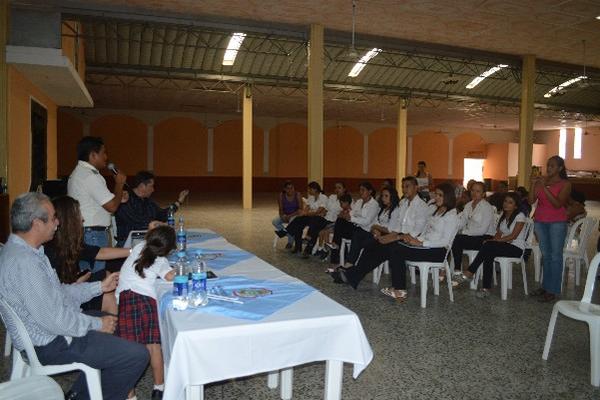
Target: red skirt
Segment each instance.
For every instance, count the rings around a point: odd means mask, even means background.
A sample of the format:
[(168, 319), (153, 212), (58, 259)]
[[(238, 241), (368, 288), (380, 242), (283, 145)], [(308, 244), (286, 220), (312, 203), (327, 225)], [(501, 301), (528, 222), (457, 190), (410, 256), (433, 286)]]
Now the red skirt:
[(122, 338), (142, 344), (161, 344), (156, 299), (136, 293), (130, 290), (127, 290), (120, 293), (119, 300), (119, 315), (117, 328), (115, 334)]

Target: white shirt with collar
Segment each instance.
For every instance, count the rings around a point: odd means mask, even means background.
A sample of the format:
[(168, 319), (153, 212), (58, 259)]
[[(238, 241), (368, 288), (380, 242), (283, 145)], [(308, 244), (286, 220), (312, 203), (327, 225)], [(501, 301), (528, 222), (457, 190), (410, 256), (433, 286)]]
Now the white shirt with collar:
[(411, 236), (416, 237), (423, 231), (430, 215), (433, 213), (424, 201), (417, 195), (411, 200), (406, 197), (400, 200), (398, 218), (392, 220), (388, 230), (398, 233), (410, 234)]
[(422, 242), (424, 247), (429, 247), (433, 248), (446, 247), (450, 246), (454, 238), (459, 221), (456, 209), (452, 209), (440, 215), (435, 214), (430, 217), (422, 234), (417, 237), (418, 240)]
[(317, 197), (310, 195), (308, 198), (306, 203), (310, 211), (316, 211), (320, 208), (326, 208), (328, 200), (327, 196), (323, 193), (319, 193)]
[(370, 200), (363, 204), (363, 200), (359, 199), (352, 205), (351, 216), (350, 222), (354, 223), (364, 230), (369, 232), (372, 226), (376, 220), (380, 208), (378, 203), (372, 196)]
[(68, 183), (68, 195), (77, 200), (80, 204), (81, 213), (84, 220), (84, 227), (99, 226), (107, 227), (111, 225), (111, 214), (101, 206), (112, 200), (114, 196), (108, 189), (104, 178), (96, 168), (87, 162), (80, 160), (70, 176)]
[[(509, 227), (507, 223), (508, 221), (505, 219), (499, 224), (498, 229), (503, 237), (510, 235), (513, 231), (517, 223), (525, 223), (527, 219), (522, 212), (518, 211), (517, 215)], [(523, 250), (525, 248), (526, 244), (525, 238), (526, 234), (526, 230), (524, 226), (517, 237), (508, 243), (509, 243)]]
[(330, 222), (334, 222), (337, 220), (338, 216), (342, 209), (338, 198), (336, 194), (331, 194), (328, 199), (326, 206), (327, 212), (325, 216), (325, 219)]
[(383, 210), (379, 212), (377, 217), (376, 224), (383, 227), (388, 228), (388, 231), (391, 225), (396, 223), (399, 218), (400, 213), (400, 209), (399, 205), (390, 212), (388, 209)]
[(463, 235), (473, 236), (494, 235), (496, 231), (495, 216), (495, 208), (490, 203), (483, 199), (473, 208), (473, 201), (468, 202), (465, 206), (463, 211), (460, 215), (462, 231)]

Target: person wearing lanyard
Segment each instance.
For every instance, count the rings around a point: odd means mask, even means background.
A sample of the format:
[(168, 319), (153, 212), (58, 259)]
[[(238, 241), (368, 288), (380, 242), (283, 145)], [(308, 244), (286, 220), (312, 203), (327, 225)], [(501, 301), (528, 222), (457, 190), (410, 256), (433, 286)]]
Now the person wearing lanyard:
[(567, 205), (571, 191), (571, 183), (568, 181), (564, 159), (558, 156), (553, 156), (547, 160), (547, 176), (532, 179), (529, 197), (530, 205), (537, 200), (538, 204), (534, 214), (535, 232), (539, 242), (540, 250), (542, 254), (543, 278), (542, 286), (532, 294), (543, 297), (539, 301), (546, 302), (554, 301), (561, 292), (563, 263), (563, 249), (568, 226)]
[[(100, 170), (107, 167), (107, 153), (102, 139), (98, 137), (86, 136), (80, 140), (77, 146), (78, 163), (68, 180), (68, 195), (79, 201), (83, 219), (84, 233), (84, 243), (100, 247), (108, 247), (110, 243), (108, 230), (111, 224), (111, 213), (115, 212), (121, 203), (123, 195), (123, 188), (127, 176), (120, 172), (115, 175), (114, 194), (108, 190), (104, 177), (100, 174)], [(105, 261), (96, 261), (93, 266), (92, 273), (96, 273), (105, 269)], [(87, 262), (82, 261), (79, 268), (86, 269), (91, 268)]]

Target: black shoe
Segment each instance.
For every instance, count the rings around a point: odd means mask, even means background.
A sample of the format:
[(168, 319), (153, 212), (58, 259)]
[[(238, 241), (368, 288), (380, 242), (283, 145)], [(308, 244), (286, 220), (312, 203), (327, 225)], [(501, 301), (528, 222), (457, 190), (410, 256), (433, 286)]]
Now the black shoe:
[(286, 250), (288, 250), (292, 249), (293, 245), (291, 243), (287, 243), (285, 247)]
[(546, 293), (545, 289), (541, 288), (539, 288), (529, 294), (532, 296), (541, 296), (545, 294)]
[(311, 252), (310, 248), (307, 247), (303, 250), (302, 254), (302, 258), (304, 259), (308, 259), (310, 256)]
[(277, 230), (279, 231), (275, 231), (275, 233), (279, 238), (283, 238), (283, 237), (287, 236), (287, 231), (285, 230)]
[(341, 275), (339, 271), (335, 271), (330, 274), (333, 279), (333, 282), (337, 284), (343, 284), (346, 283), (342, 280)]
[(74, 392), (70, 390), (65, 394), (65, 400), (76, 400), (78, 396), (77, 392)]
[(156, 389), (155, 388), (152, 392), (151, 397), (152, 400), (161, 400), (163, 397), (163, 391)]

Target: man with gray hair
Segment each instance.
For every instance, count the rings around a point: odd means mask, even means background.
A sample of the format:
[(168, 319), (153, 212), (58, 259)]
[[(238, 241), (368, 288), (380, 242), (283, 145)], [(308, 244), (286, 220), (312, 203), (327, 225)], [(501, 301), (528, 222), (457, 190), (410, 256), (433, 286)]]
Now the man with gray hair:
[[(30, 192), (20, 195), (14, 201), (10, 212), (12, 232), (0, 255), (0, 297), (6, 301), (22, 320), (34, 346), (39, 359), (43, 365), (64, 364), (79, 362), (101, 371), (103, 399), (123, 400), (134, 386), (148, 364), (149, 354), (144, 346), (113, 336), (117, 321), (116, 317), (109, 315), (99, 317), (83, 314), (79, 305), (102, 293), (115, 290), (118, 282), (118, 273), (109, 274), (102, 282), (68, 284), (62, 285), (44, 253), (43, 243), (50, 241), (59, 227), (54, 208), (48, 197), (42, 194)], [(82, 373), (71, 389), (68, 399), (89, 399), (85, 377)], [(16, 332), (9, 328), (16, 350), (24, 350)]]

